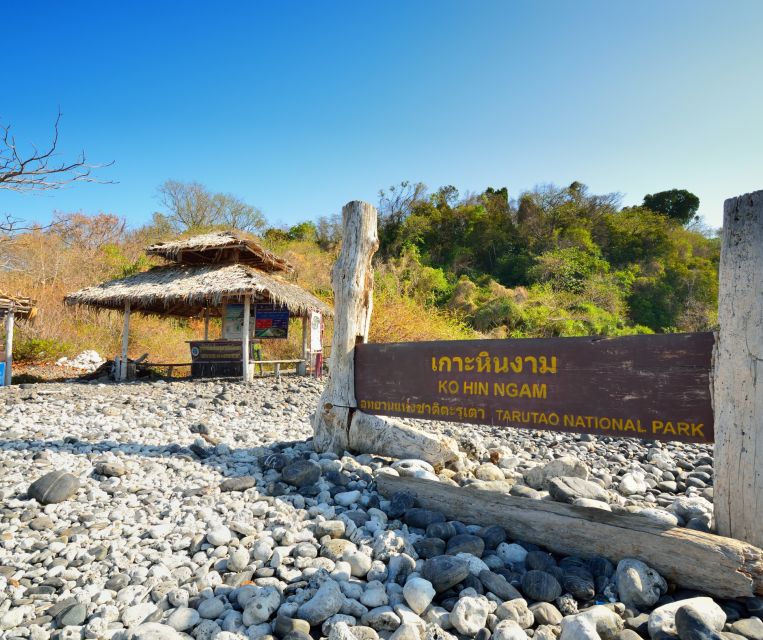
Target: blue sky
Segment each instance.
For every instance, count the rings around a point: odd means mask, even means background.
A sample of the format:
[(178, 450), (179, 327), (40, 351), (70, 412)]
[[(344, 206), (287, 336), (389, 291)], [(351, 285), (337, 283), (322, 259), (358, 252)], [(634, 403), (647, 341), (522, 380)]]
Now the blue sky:
[(400, 2), (73, 2), (9, 3), (3, 10), (4, 69), (0, 89), (0, 122), (12, 124), (18, 142), (46, 143), (59, 105), (63, 113), (60, 148), (64, 159), (84, 149), (92, 162), (115, 162), (99, 175), (118, 184), (82, 185), (36, 197), (0, 191), (0, 212), (44, 222), (54, 210), (117, 213), (139, 226), (159, 207), (155, 188), (166, 179), (198, 180), (214, 191), (230, 192), (261, 208), (272, 224), (287, 224), (337, 212), (351, 198), (376, 202), (379, 189), (404, 179), (424, 182), (432, 188), (451, 183), (466, 192), (507, 185), (512, 196), (541, 183), (583, 181), (595, 192), (622, 191), (624, 204), (639, 204), (644, 194), (677, 187), (697, 193), (706, 222), (718, 227), (725, 198), (763, 187), (763, 2), (706, 2), (701, 0), (453, 2)]

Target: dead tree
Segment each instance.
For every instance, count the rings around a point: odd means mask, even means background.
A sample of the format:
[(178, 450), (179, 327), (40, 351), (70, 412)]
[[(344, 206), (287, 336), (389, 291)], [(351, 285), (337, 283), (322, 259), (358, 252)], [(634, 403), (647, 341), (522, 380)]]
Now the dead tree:
[(60, 189), (74, 182), (109, 183), (93, 176), (92, 172), (96, 169), (111, 166), (114, 162), (100, 165), (87, 163), (84, 151), (72, 161), (60, 161), (56, 160), (59, 135), (59, 125), (62, 113), (59, 111), (55, 121), (52, 141), (46, 149), (40, 151), (33, 144), (29, 152), (20, 151), (15, 138), (11, 133), (11, 126), (0, 125), (0, 134), (2, 138), (0, 145), (0, 189), (22, 192), (36, 192)]

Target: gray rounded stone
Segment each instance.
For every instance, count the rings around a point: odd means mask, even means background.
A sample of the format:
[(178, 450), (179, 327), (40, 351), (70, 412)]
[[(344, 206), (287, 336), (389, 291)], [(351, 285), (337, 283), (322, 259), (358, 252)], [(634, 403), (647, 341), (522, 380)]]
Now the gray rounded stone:
[(44, 505), (60, 503), (74, 496), (79, 488), (79, 481), (77, 477), (65, 471), (60, 470), (51, 472), (41, 477), (31, 484), (28, 490), (28, 495)]

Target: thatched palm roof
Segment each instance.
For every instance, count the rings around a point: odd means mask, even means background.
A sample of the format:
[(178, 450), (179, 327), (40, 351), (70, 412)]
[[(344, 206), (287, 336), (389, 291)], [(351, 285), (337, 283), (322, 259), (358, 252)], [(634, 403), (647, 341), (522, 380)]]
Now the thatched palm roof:
[(190, 317), (198, 316), (208, 307), (211, 315), (220, 315), (220, 307), (224, 299), (235, 300), (246, 294), (251, 294), (253, 302), (264, 302), (287, 306), (292, 316), (302, 316), (311, 311), (318, 311), (326, 315), (332, 315), (332, 310), (315, 296), (276, 275), (266, 273), (249, 265), (237, 264), (206, 264), (202, 265), (170, 265), (155, 267), (147, 271), (80, 290), (66, 296), (65, 303), (73, 305), (85, 305), (98, 308), (123, 309), (126, 302), (130, 302), (131, 310), (148, 314)]
[(267, 272), (293, 272), (293, 267), (287, 261), (264, 248), (259, 242), (236, 231), (225, 231), (204, 234), (174, 241), (162, 242), (149, 246), (146, 250), (147, 254), (161, 257), (182, 264), (204, 264), (233, 262), (250, 265)]

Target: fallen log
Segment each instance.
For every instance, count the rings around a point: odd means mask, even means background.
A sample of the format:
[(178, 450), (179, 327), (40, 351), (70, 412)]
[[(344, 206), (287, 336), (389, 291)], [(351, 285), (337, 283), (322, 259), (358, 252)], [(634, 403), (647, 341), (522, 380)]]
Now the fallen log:
[(349, 431), (349, 446), (351, 450), (382, 455), (386, 457), (423, 459), (437, 467), (458, 457), (458, 446), (454, 439), (422, 431), (391, 419), (386, 419), (356, 410), (352, 415)]
[(586, 556), (601, 555), (615, 561), (628, 557), (640, 559), (658, 571), (668, 580), (680, 586), (702, 591), (721, 598), (750, 597), (763, 594), (763, 550), (742, 541), (688, 529), (663, 525), (638, 514), (617, 514), (597, 509), (511, 496), (500, 492), (455, 486), (442, 482), (378, 473), (376, 477), (377, 488), (385, 497), (403, 491), (415, 496), (422, 507), (439, 511), (449, 517), (473, 524), (503, 526), (512, 538), (537, 544), (559, 554)]

